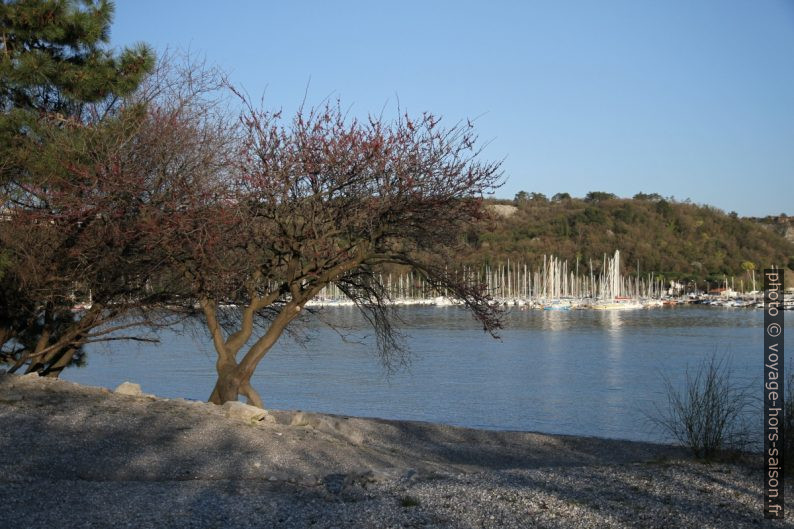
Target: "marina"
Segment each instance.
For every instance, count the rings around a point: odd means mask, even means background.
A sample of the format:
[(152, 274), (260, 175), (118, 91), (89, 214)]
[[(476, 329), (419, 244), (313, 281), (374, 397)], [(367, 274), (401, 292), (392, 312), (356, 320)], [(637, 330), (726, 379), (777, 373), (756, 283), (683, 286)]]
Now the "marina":
[[(558, 311), (585, 309), (604, 311), (622, 311), (692, 304), (733, 308), (763, 308), (763, 292), (756, 290), (734, 290), (735, 278), (724, 278), (724, 287), (705, 292), (675, 281), (665, 281), (652, 273), (643, 276), (639, 274), (631, 276), (622, 274), (620, 250), (616, 250), (612, 257), (604, 255), (602, 271), (595, 274), (592, 259), (588, 263), (587, 273), (577, 261), (572, 270), (567, 261), (544, 254), (542, 264), (534, 269), (524, 263), (512, 263), (508, 260), (506, 264), (476, 268), (464, 267), (459, 272), (466, 281), (485, 285), (496, 303), (518, 307), (522, 310), (531, 309)], [(450, 306), (459, 303), (444, 292), (435, 290), (419, 275), (410, 271), (398, 274), (390, 274), (380, 278), (393, 305), (406, 305)], [(354, 305), (331, 283), (307, 304), (313, 306), (333, 306)], [(794, 293), (785, 295), (783, 310), (794, 310)], [(747, 284), (755, 286), (754, 276)]]

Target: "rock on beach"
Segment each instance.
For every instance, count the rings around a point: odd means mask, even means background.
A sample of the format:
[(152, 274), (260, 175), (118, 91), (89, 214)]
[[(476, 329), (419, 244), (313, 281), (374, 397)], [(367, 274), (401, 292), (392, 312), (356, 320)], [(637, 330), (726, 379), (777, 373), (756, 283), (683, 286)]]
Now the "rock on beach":
[(126, 381), (121, 384), (115, 388), (114, 393), (121, 395), (136, 396), (143, 396), (143, 393), (139, 384)]

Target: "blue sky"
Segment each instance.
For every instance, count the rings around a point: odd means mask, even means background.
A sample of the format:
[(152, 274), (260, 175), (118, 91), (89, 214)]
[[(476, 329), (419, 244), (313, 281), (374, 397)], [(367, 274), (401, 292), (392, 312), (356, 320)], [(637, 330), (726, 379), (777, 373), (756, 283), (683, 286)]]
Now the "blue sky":
[(481, 140), (489, 142), (484, 157), (504, 160), (506, 183), (496, 195), (510, 198), (519, 190), (582, 196), (593, 189), (630, 197), (641, 190), (708, 204), (743, 215), (794, 214), (794, 3), (790, 0), (555, 1), (475, 2), (352, 2), (181, 1), (118, 0), (111, 38), (114, 46), (146, 41), (156, 49), (189, 49), (222, 68), (256, 100), (264, 93), (266, 106), (292, 111), (300, 104), (307, 87), (309, 104), (336, 96), (358, 116), (401, 108), (412, 114), (430, 110), (450, 123), (474, 117)]

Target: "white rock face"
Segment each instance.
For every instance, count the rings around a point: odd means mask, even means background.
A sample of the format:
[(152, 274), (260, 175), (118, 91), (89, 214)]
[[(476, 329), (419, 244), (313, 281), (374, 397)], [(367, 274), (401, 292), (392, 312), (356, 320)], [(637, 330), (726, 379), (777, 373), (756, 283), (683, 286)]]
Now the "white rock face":
[(506, 218), (510, 217), (518, 211), (518, 209), (516, 206), (503, 204), (492, 204), (487, 206), (487, 209), (496, 215), (501, 217)]
[(136, 383), (125, 381), (117, 387), (114, 391), (115, 393), (123, 395), (138, 396), (142, 396), (143, 394), (140, 385)]
[(221, 406), (223, 408), (227, 417), (242, 420), (248, 422), (258, 422), (266, 418), (267, 412), (260, 408), (237, 401), (228, 401)]

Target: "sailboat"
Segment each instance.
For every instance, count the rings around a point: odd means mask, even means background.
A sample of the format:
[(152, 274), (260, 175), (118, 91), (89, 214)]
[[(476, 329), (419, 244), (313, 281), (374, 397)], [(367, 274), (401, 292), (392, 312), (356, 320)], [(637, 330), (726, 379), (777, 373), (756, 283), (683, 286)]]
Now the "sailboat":
[(608, 268), (605, 280), (605, 300), (596, 303), (591, 307), (595, 310), (631, 310), (643, 308), (642, 304), (638, 301), (626, 296), (621, 295), (620, 258), (620, 251), (616, 250), (612, 260), (608, 261)]
[(543, 310), (557, 310), (566, 311), (571, 309), (571, 303), (569, 302), (558, 300), (552, 300), (551, 302), (543, 305)]
[(597, 303), (591, 306), (595, 310), (629, 310), (642, 309), (643, 305), (637, 301), (627, 297), (616, 297), (613, 301)]

